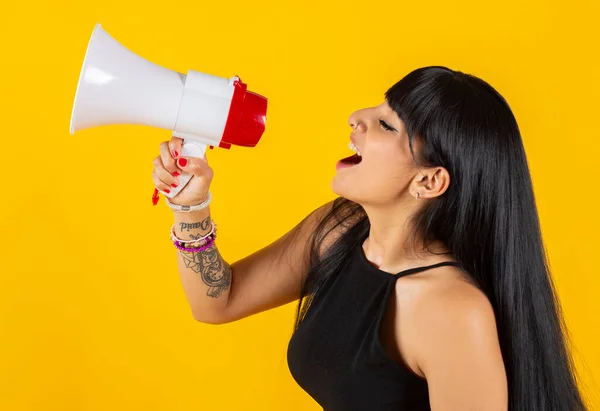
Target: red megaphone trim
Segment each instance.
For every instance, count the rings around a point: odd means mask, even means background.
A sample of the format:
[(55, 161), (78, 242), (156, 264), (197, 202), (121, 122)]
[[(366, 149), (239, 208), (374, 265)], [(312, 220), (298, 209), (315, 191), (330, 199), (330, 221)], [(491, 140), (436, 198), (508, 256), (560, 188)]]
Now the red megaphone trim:
[(240, 80), (239, 77), (234, 82), (234, 91), (226, 123), (219, 147), (229, 149), (232, 145), (227, 141), (231, 141), (235, 139), (234, 135), (242, 115), (242, 109), (247, 89), (247, 85)]

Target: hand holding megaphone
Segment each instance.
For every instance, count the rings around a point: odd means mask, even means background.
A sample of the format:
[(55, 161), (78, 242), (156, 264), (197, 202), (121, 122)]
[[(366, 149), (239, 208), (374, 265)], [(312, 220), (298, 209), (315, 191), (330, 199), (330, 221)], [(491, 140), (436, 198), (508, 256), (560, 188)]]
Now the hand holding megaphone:
[[(253, 147), (258, 143), (265, 129), (267, 101), (263, 96), (247, 91), (247, 86), (237, 76), (227, 79), (191, 70), (186, 75), (156, 65), (134, 54), (116, 41), (97, 23), (89, 41), (78, 84), (71, 117), (71, 134), (81, 129), (110, 124), (140, 124), (172, 130), (172, 136), (184, 139), (180, 156), (203, 158), (208, 146), (229, 148), (233, 145)], [(179, 193), (192, 177), (192, 173), (184, 173), (178, 177), (180, 184), (169, 192), (161, 192), (171, 199)]]
[(193, 205), (198, 204), (206, 200), (211, 182), (214, 174), (213, 169), (208, 165), (207, 155), (203, 158), (189, 157), (184, 157), (180, 154), (182, 151), (183, 140), (173, 136), (170, 141), (165, 141), (160, 144), (159, 150), (159, 154), (153, 161), (154, 168), (152, 174), (152, 179), (156, 188), (162, 192), (168, 192), (173, 189), (174, 185), (181, 185), (179, 177), (183, 171), (187, 172), (193, 176), (184, 187), (175, 197), (170, 200), (172, 204), (183, 205)]

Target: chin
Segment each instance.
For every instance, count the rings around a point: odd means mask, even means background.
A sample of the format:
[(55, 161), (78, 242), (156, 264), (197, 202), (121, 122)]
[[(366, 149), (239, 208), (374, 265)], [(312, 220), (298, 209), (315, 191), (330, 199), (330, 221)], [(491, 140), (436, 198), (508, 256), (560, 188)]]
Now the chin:
[(337, 195), (345, 198), (354, 202), (358, 202), (358, 194), (360, 190), (356, 185), (352, 184), (351, 179), (339, 175), (339, 171), (333, 178), (330, 185), (333, 192)]

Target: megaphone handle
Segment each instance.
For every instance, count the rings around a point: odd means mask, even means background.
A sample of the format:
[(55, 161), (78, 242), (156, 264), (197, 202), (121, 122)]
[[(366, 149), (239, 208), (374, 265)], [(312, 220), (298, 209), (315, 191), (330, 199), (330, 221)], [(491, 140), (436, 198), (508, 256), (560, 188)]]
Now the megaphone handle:
[[(206, 144), (193, 140), (183, 140), (182, 151), (181, 156), (186, 157), (190, 157), (203, 158), (205, 154), (207, 146)], [(169, 198), (172, 198), (178, 194), (187, 184), (194, 174), (184, 172), (179, 176), (177, 177), (179, 181), (179, 185), (170, 189), (170, 193), (166, 193), (159, 190), (162, 194)]]

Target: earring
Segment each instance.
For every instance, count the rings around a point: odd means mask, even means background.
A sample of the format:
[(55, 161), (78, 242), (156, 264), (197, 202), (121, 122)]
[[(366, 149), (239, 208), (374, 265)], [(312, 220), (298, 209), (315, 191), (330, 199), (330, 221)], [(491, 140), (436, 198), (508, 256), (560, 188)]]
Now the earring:
[(419, 196), (419, 195), (418, 191), (415, 196), (415, 199), (418, 200)]

